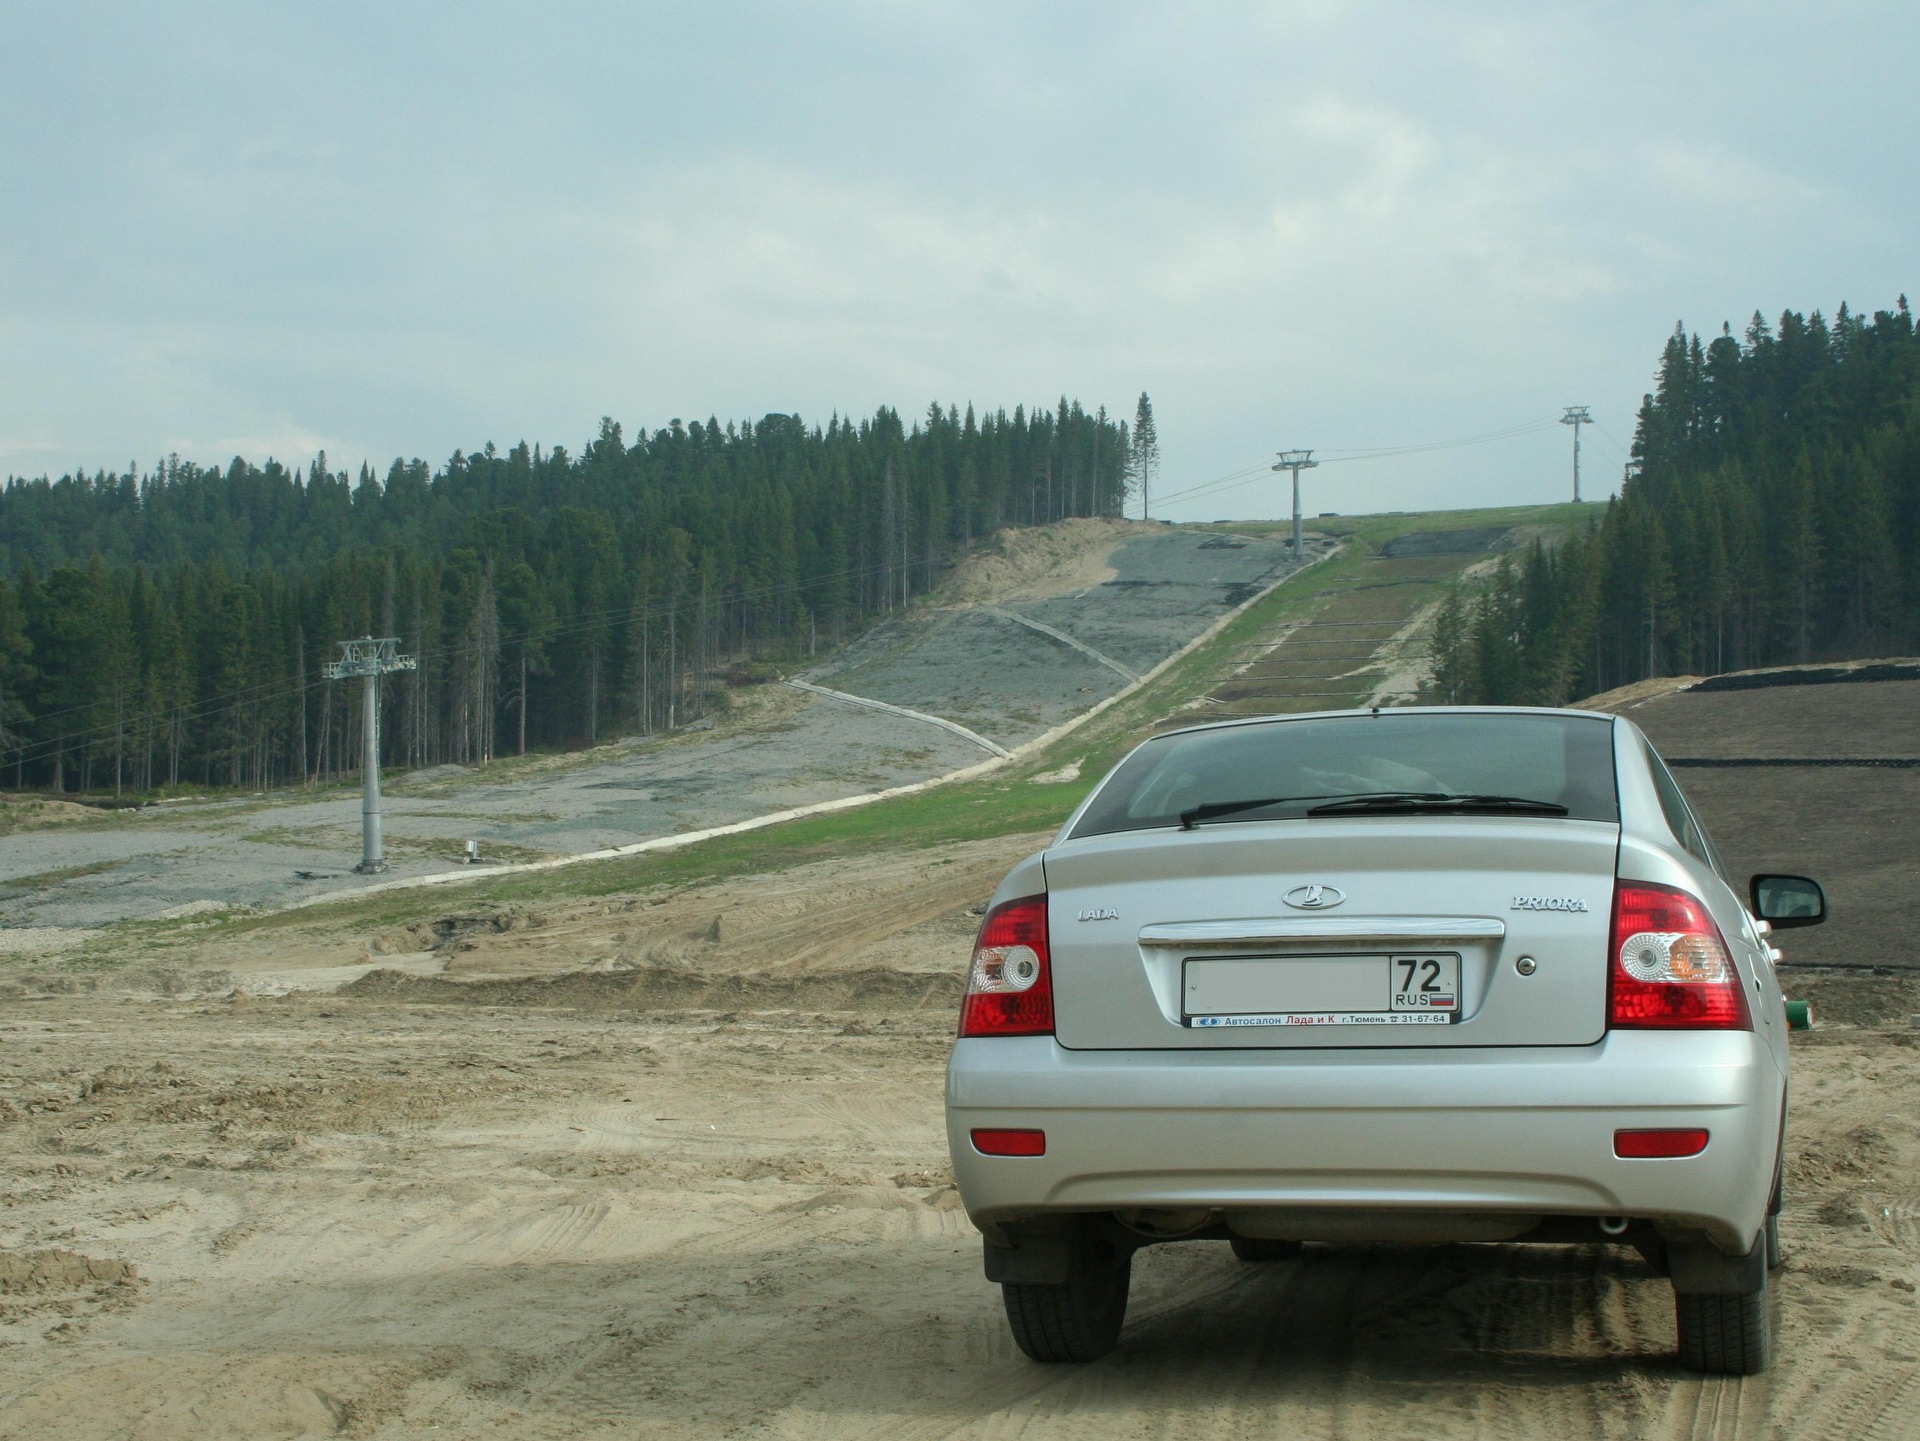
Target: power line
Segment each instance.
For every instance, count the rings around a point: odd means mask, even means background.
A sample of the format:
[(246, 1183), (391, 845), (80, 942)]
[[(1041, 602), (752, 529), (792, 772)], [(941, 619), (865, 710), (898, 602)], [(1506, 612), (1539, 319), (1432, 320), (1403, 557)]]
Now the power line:
[(1256, 464), (1226, 475), (1162, 497), (1163, 503), (1193, 496), (1221, 486), (1233, 487), (1228, 482), (1244, 484), (1267, 473), (1269, 469), (1269, 463), (1264, 460)]
[[(1337, 464), (1393, 458), (1491, 444), (1546, 432), (1559, 422), (1552, 418), (1542, 418), (1493, 431), (1456, 439), (1396, 446), (1322, 451), (1316, 464)], [(1179, 500), (1224, 493), (1250, 483), (1270, 469), (1269, 463), (1263, 462), (1257, 466), (1252, 466), (1162, 497), (1163, 505)]]
[(1621, 441), (1616, 435), (1598, 421), (1592, 421), (1594, 428), (1606, 441), (1614, 447), (1625, 461), (1631, 461), (1631, 450), (1629, 446)]
[(1540, 433), (1550, 429), (1557, 421), (1550, 419), (1540, 419), (1494, 431), (1447, 441), (1429, 442), (1398, 446), (1328, 452), (1325, 463), (1347, 463), (1361, 460), (1378, 459), (1476, 446)]

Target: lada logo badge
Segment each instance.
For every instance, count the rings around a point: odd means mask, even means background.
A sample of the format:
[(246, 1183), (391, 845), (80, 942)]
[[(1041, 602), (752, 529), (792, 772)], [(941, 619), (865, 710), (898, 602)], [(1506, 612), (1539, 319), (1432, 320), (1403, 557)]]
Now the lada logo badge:
[(1115, 909), (1103, 907), (1080, 910), (1076, 919), (1081, 922), (1110, 920), (1118, 919), (1118, 913)]
[(1344, 892), (1336, 887), (1315, 883), (1296, 887), (1286, 893), (1283, 898), (1285, 904), (1298, 909), (1311, 910), (1326, 909), (1340, 905), (1346, 898)]

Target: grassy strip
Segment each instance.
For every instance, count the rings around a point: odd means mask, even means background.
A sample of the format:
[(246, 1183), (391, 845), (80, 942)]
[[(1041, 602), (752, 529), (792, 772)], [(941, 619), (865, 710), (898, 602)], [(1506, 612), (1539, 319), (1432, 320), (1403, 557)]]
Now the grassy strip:
[(76, 879), (105, 872), (124, 864), (124, 859), (106, 859), (77, 865), (18, 876), (0, 882), (0, 896), (10, 897)]

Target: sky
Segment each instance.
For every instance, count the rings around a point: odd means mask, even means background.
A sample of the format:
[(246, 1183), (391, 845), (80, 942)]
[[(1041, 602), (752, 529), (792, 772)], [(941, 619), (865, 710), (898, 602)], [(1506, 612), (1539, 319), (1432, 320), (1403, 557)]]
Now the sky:
[(353, 468), (525, 440), (577, 450), (610, 414), (632, 434), (675, 418), (921, 414), (931, 400), (990, 409), (1071, 399), (1127, 417), (1150, 394), (1164, 454), (1155, 512), (1178, 520), (1280, 515), (1289, 503), (1272, 452), (1304, 446), (1333, 461), (1304, 477), (1308, 514), (1543, 502), (1571, 493), (1568, 404), (1591, 407), (1582, 460), (1589, 499), (1615, 488), (1661, 345), (1678, 321), (1707, 334), (1763, 311), (1885, 308), (1920, 281), (1920, 109), (1910, 101), (1920, 10), (1909, 3), (1471, 0), (1239, 3), (903, 0), (588, 4), (395, 3), (66, 4), (0, 12), (0, 475), (34, 475), (242, 457)]

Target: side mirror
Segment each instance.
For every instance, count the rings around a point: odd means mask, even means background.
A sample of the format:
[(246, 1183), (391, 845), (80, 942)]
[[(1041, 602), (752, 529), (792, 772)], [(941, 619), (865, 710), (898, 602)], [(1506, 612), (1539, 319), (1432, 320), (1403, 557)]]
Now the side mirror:
[(1780, 930), (1821, 924), (1826, 918), (1826, 902), (1822, 887), (1814, 880), (1800, 876), (1763, 874), (1753, 876), (1750, 882), (1751, 913)]

